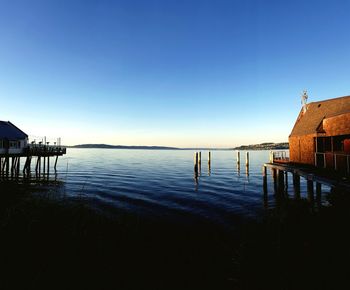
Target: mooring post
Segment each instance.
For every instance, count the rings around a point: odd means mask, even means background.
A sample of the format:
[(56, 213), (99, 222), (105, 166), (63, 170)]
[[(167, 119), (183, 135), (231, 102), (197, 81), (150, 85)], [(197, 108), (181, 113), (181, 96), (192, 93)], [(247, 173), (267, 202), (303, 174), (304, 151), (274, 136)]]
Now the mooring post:
[(267, 194), (268, 193), (267, 186), (267, 169), (265, 165), (262, 167), (263, 175), (263, 188), (264, 194)]
[(211, 153), (209, 150), (208, 155), (208, 163), (210, 167), (211, 164)]
[(201, 150), (198, 154), (198, 170), (200, 176), (201, 174)]
[(195, 152), (194, 157), (194, 171), (197, 172), (198, 172), (198, 152)]
[(240, 151), (237, 151), (237, 164), (239, 167), (240, 163)]
[(249, 164), (249, 152), (246, 152), (246, 165), (248, 168)]

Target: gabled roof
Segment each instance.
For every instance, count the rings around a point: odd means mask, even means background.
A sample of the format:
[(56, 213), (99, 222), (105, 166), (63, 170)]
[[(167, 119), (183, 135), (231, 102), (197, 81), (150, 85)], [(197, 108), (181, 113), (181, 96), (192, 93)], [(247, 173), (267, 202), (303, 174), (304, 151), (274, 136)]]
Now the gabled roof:
[(15, 125), (8, 121), (0, 121), (0, 139), (19, 140), (28, 138), (28, 135), (15, 126)]
[(302, 109), (295, 124), (290, 136), (299, 136), (317, 133), (318, 129), (322, 128), (322, 122), (324, 118), (332, 117), (338, 115), (350, 112), (350, 96), (344, 96), (346, 97), (341, 97), (322, 101), (318, 102), (314, 102), (307, 104), (307, 109), (305, 114)]

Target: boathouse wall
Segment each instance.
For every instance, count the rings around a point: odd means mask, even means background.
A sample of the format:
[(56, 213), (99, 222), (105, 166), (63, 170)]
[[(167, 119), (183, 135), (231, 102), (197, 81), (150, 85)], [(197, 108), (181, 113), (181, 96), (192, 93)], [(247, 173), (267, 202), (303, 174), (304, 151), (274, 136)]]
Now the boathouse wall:
[(347, 114), (343, 114), (336, 116), (327, 118), (323, 120), (323, 128), (326, 133), (327, 136), (333, 136), (346, 135), (350, 134), (350, 113), (345, 113)]
[(311, 135), (297, 136), (290, 136), (289, 138), (290, 154), (290, 162), (307, 164), (314, 165), (315, 160), (314, 151), (315, 153), (314, 146), (314, 134), (309, 134)]

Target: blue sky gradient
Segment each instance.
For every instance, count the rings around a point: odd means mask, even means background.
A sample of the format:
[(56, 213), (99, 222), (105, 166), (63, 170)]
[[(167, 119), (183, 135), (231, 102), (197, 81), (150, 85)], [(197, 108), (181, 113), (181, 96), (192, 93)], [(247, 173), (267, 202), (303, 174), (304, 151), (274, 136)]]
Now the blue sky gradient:
[(300, 97), (304, 89), (308, 89), (310, 102), (349, 94), (350, 38), (348, 19), (350, 1), (204, 1), (176, 0), (140, 1), (32, 1), (0, 0), (0, 120), (10, 120), (32, 136), (62, 137), (64, 144), (99, 143), (138, 145), (157, 145), (191, 147), (228, 147), (243, 144), (287, 140), (301, 106)]

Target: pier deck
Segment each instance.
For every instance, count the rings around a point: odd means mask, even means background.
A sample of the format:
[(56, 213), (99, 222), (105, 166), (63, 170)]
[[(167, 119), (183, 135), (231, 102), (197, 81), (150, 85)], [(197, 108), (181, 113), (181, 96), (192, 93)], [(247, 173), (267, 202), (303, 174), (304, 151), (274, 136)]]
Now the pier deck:
[(316, 182), (316, 188), (321, 186), (323, 184), (331, 187), (335, 187), (350, 191), (350, 178), (341, 175), (334, 171), (330, 171), (326, 169), (309, 166), (304, 166), (299, 164), (289, 163), (278, 163), (275, 162), (271, 163), (266, 163), (263, 165), (264, 191), (267, 186), (267, 168), (270, 168), (272, 171), (272, 175), (277, 188), (284, 187), (284, 175), (287, 180), (286, 173), (290, 172), (293, 176), (293, 183), (294, 187), (300, 188), (300, 177), (306, 178), (308, 185), (308, 189), (313, 190), (313, 183)]
[[(56, 173), (57, 160), (59, 156), (63, 156), (66, 152), (66, 148), (61, 146), (35, 145), (31, 145), (18, 151), (14, 151), (0, 152), (0, 175), (1, 179), (14, 178), (18, 178), (23, 171), (23, 177), (30, 177), (31, 173), (31, 168), (32, 158), (34, 157), (36, 161), (35, 168), (35, 175), (40, 177), (41, 173), (45, 176), (49, 176), (50, 170), (50, 157), (55, 157), (55, 160), (53, 168)], [(21, 158), (25, 158), (25, 162), (22, 171), (20, 167), (21, 162)]]

